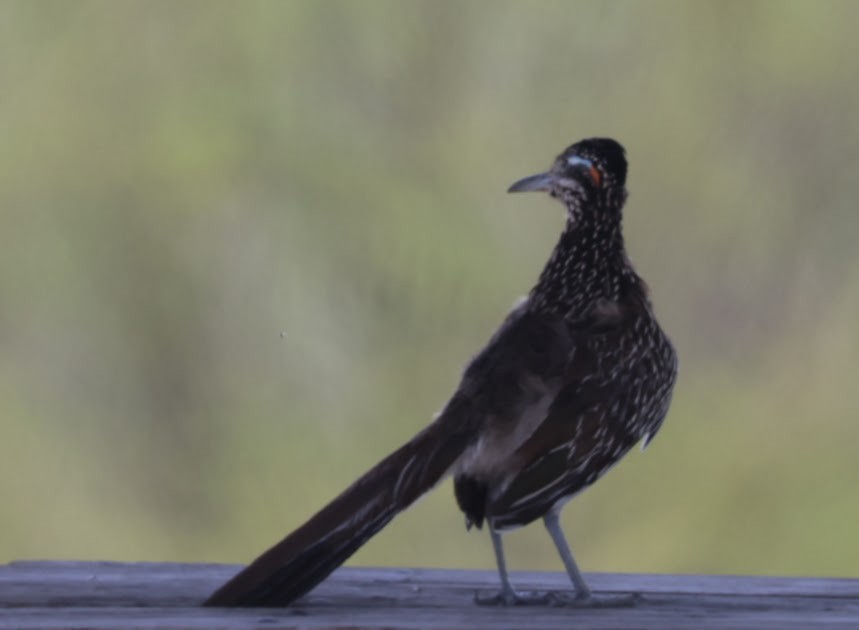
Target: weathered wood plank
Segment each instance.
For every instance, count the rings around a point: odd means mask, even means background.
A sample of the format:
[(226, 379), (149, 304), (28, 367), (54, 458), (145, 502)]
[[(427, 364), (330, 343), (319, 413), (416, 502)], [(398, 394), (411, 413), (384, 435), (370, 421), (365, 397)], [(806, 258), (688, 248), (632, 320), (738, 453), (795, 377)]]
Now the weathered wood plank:
[(341, 610), (335, 613), (229, 610), (170, 608), (61, 608), (57, 609), (15, 609), (0, 620), (0, 628), (22, 630), (58, 630), (68, 628), (102, 630), (138, 629), (171, 630), (206, 628), (252, 629), (333, 628), (473, 629), (477, 628), (551, 630), (582, 628), (593, 630), (812, 630), (817, 628), (857, 630), (856, 615), (819, 614), (810, 612), (754, 611), (693, 611), (649, 608), (608, 610), (534, 609), (512, 609), (444, 610), (418, 609), (393, 613), (383, 608)]
[[(635, 628), (768, 629), (828, 627), (859, 629), (859, 580), (845, 579), (603, 574), (587, 575), (596, 592), (640, 593), (640, 600), (631, 608), (577, 609), (554, 607), (522, 608), (489, 608), (473, 604), (474, 591), (493, 591), (498, 579), (492, 571), (342, 568), (292, 608), (280, 610), (223, 610), (198, 608), (199, 603), (219, 584), (238, 570), (238, 566), (164, 563), (17, 562), (0, 567), (0, 629), (119, 628), (316, 628), (331, 627), (370, 628), (566, 628), (571, 627), (627, 629)], [(558, 573), (515, 573), (515, 584), (523, 590), (567, 590), (566, 576)]]
[[(239, 565), (159, 563), (68, 562), (29, 561), (0, 565), (0, 606), (89, 605), (195, 605), (217, 586), (239, 570)], [(597, 591), (628, 592), (761, 596), (846, 597), (859, 598), (859, 579), (629, 574), (591, 573), (586, 576)], [(337, 571), (305, 599), (314, 602), (351, 596), (407, 598), (419, 596), (422, 590), (443, 595), (448, 591), (458, 592), (494, 588), (498, 581), (494, 571), (387, 568), (344, 568)], [(516, 572), (514, 578), (517, 587), (525, 589), (565, 589), (569, 586), (564, 573)]]

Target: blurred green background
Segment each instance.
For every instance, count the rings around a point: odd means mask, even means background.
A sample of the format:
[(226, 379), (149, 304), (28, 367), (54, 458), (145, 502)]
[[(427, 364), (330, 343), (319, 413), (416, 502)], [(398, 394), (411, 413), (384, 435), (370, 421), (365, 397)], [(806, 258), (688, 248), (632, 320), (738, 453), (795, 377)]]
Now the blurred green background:
[[(445, 402), (463, 365), (535, 279), (562, 225), (562, 210), (546, 197), (505, 195), (511, 181), (546, 167), (564, 146), (585, 136), (610, 134), (625, 144), (631, 164), (626, 224), (628, 246), (681, 357), (681, 376), (669, 419), (645, 455), (638, 452), (564, 510), (564, 525), (585, 570), (857, 575), (859, 507), (859, 250), (859, 179), (859, 2), (333, 2), (300, 2), (2, 2), (0, 15), (0, 558), (247, 561), (314, 512), (367, 468), (417, 432)], [(488, 568), (494, 566), (487, 534), (466, 532), (447, 481), (352, 557), (353, 564)], [(513, 569), (562, 569), (544, 529), (538, 524), (507, 536)]]

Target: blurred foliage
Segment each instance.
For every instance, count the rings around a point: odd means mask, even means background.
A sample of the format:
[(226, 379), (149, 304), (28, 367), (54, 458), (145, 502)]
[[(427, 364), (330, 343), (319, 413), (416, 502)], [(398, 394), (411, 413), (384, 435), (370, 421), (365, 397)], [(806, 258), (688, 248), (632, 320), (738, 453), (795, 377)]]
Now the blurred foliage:
[[(626, 231), (632, 257), (651, 285), (656, 307), (681, 356), (681, 378), (669, 420), (646, 455), (636, 453), (564, 511), (565, 526), (586, 570), (856, 575), (859, 469), (859, 332), (859, 212), (859, 94), (856, 2), (351, 2), (56, 1), (0, 3), (0, 523), (0, 557), (246, 561), (310, 515), (366, 468), (418, 431), (453, 390), (460, 368), (533, 282), (562, 225), (562, 212), (548, 199), (505, 196), (508, 183), (545, 166), (567, 144), (589, 135), (612, 135), (625, 143), (631, 163)], [(353, 564), (493, 567), (488, 535), (466, 532), (447, 482), (356, 554)], [(561, 569), (542, 527), (535, 525), (508, 536), (512, 568)]]

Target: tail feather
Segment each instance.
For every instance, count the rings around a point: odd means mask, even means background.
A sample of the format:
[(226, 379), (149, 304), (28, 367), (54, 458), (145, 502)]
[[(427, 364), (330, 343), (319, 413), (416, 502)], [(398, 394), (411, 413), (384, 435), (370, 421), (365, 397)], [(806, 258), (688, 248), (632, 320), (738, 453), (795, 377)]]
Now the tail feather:
[(475, 433), (461, 415), (449, 406), (437, 420), (406, 444), (380, 462), (305, 523), (264, 553), (207, 599), (203, 606), (285, 606), (310, 590), (322, 581), (399, 513), (432, 487), (441, 479), (471, 442)]

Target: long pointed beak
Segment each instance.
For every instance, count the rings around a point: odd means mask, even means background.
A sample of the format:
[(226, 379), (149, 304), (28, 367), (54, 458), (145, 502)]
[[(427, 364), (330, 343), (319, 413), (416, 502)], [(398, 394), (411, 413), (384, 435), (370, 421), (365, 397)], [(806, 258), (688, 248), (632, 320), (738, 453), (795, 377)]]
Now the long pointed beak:
[(518, 192), (544, 191), (549, 190), (555, 178), (552, 173), (548, 172), (530, 176), (519, 180), (510, 186), (508, 190), (509, 193)]

